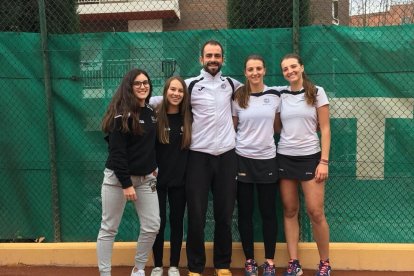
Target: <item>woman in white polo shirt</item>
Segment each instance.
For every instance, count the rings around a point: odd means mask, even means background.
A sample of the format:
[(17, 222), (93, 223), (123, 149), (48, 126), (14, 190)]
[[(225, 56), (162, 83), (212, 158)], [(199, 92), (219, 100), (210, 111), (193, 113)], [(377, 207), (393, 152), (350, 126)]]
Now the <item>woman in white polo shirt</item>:
[(237, 191), (238, 213), (238, 226), (244, 253), (246, 258), (245, 271), (245, 276), (257, 276), (258, 267), (254, 257), (253, 213), (254, 207), (254, 194), (257, 193), (257, 199), (262, 222), (265, 256), (262, 276), (275, 276), (274, 260), (277, 229), (276, 209), (277, 175), (276, 148), (274, 140), (274, 126), (275, 118), (280, 102), (280, 96), (279, 92), (266, 86), (263, 81), (266, 72), (265, 63), (262, 57), (257, 55), (251, 55), (246, 59), (244, 72), (246, 79), (246, 84), (235, 91), (232, 107), (233, 119), (236, 131), (236, 152), (238, 159), (238, 184)]
[[(307, 213), (312, 225), (313, 235), (318, 247), (320, 262), (316, 276), (326, 276), (330, 275), (331, 268), (329, 264), (329, 227), (325, 216), (324, 207), (325, 183), (328, 177), (330, 142), (329, 103), (324, 88), (315, 85), (310, 81), (304, 71), (304, 66), (300, 57), (295, 54), (288, 54), (281, 60), (281, 68), (285, 79), (289, 82), (289, 86), (279, 87), (281, 94), (280, 116), (282, 127), (277, 149), (277, 156), (279, 167), (280, 188), (284, 211), (284, 229), (290, 259), (285, 276), (302, 275), (301, 267), (298, 258), (299, 225), (298, 221), (299, 205), (298, 184), (301, 184), (306, 204)], [(320, 141), (317, 132), (320, 128), (321, 137)]]

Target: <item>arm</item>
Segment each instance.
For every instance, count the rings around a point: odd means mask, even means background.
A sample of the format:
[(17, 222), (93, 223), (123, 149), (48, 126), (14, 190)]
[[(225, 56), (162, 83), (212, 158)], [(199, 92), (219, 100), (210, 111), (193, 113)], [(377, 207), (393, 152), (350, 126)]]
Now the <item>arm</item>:
[(128, 167), (127, 154), (127, 134), (122, 132), (121, 130), (122, 119), (118, 117), (115, 121), (115, 126), (114, 131), (110, 133), (108, 139), (110, 155), (111, 155), (113, 167), (114, 172), (121, 184), (123, 189), (123, 193), (126, 200), (136, 200), (137, 198), (134, 187), (133, 187)]
[[(329, 156), (331, 139), (330, 124), (329, 105), (325, 105), (317, 108), (318, 118), (318, 123), (320, 128), (321, 136), (321, 160), (329, 160)], [(327, 162), (321, 161), (317, 167), (315, 174), (316, 182), (322, 182), (328, 179), (329, 164)]]
[(274, 132), (276, 133), (280, 133), (282, 128), (282, 123), (280, 117), (280, 112), (276, 113), (274, 121)]
[(157, 108), (161, 104), (163, 100), (163, 96), (152, 96), (149, 101), (149, 105), (153, 107), (153, 108)]
[(238, 117), (236, 116), (231, 117), (233, 118), (233, 122), (234, 128), (237, 132), (238, 121)]

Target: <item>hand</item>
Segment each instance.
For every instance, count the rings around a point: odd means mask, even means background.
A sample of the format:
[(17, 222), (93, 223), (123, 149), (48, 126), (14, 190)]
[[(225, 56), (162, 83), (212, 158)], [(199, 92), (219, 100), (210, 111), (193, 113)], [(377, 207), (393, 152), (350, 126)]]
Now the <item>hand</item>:
[(137, 198), (134, 187), (132, 186), (129, 187), (124, 189), (123, 188), (123, 192), (125, 197), (127, 201), (135, 201)]
[(317, 183), (323, 182), (327, 180), (328, 178), (329, 165), (325, 164), (319, 163), (316, 169), (315, 174), (315, 179)]

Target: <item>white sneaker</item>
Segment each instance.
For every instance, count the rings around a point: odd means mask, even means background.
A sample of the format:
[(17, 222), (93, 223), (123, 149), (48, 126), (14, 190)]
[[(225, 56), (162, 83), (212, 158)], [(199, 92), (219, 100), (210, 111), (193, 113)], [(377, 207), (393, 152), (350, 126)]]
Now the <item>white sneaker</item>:
[(178, 268), (176, 267), (170, 267), (168, 270), (168, 276), (180, 276), (180, 273)]
[(139, 270), (135, 267), (134, 267), (131, 272), (131, 276), (145, 276), (145, 271), (141, 269)]
[(151, 276), (163, 276), (163, 268), (161, 267), (157, 267), (153, 268), (152, 273), (151, 271)]

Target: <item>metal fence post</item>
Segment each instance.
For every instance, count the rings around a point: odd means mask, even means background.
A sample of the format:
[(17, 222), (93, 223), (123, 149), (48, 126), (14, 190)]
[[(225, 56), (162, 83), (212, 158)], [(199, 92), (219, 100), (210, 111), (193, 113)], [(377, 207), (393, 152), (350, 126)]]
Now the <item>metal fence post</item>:
[(292, 38), (293, 52), (297, 54), (299, 54), (299, 36), (300, 20), (299, 9), (300, 3), (299, 5), (299, 0), (293, 0), (293, 6), (292, 19), (293, 24), (292, 29)]
[(47, 24), (46, 19), (45, 4), (44, 0), (38, 0), (39, 10), (39, 15), (42, 55), (43, 61), (44, 77), (45, 93), (48, 121), (48, 138), (49, 152), (50, 168), (51, 190), (51, 201), (54, 229), (54, 242), (60, 242), (61, 240), (59, 202), (58, 184), (57, 177), (56, 153), (55, 134), (54, 129), (55, 129), (52, 99), (52, 90), (50, 68), (48, 52), (47, 35)]

